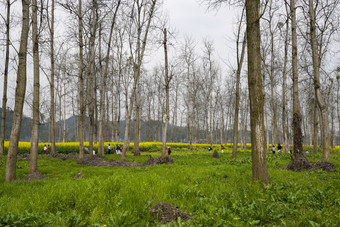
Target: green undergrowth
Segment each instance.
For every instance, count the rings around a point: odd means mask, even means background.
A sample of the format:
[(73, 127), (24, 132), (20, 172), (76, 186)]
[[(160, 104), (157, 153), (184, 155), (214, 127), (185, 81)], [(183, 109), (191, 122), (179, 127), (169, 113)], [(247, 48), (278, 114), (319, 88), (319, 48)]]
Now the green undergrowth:
[[(253, 225), (264, 226), (340, 226), (340, 173), (339, 169), (329, 172), (320, 171), (293, 172), (283, 169), (290, 161), (290, 154), (273, 155), (269, 153), (267, 157), (269, 173), (271, 184), (263, 187), (256, 183), (252, 183), (251, 152), (239, 152), (237, 159), (231, 159), (231, 152), (221, 153), (219, 159), (212, 158), (212, 153), (204, 152), (174, 152), (171, 156), (174, 160), (174, 164), (168, 164), (153, 166), (127, 168), (119, 167), (94, 167), (76, 164), (76, 160), (63, 160), (41, 156), (38, 162), (38, 169), (46, 178), (42, 180), (26, 181), (20, 180), (27, 176), (29, 165), (29, 161), (17, 160), (17, 181), (10, 183), (4, 182), (6, 157), (0, 157), (1, 180), (0, 184), (0, 226), (137, 226), (249, 226)], [(159, 224), (151, 213), (151, 207), (161, 202), (166, 202), (173, 205), (190, 214), (193, 219), (183, 222), (179, 219), (167, 224)], [(128, 154), (128, 161), (145, 162), (150, 154), (143, 154), (138, 157)], [(330, 161), (340, 167), (340, 154), (333, 152)], [(307, 157), (315, 162), (321, 158), (321, 154), (311, 154)], [(81, 171), (84, 178), (75, 180), (74, 176)], [(105, 158), (119, 159), (120, 155), (109, 155)]]

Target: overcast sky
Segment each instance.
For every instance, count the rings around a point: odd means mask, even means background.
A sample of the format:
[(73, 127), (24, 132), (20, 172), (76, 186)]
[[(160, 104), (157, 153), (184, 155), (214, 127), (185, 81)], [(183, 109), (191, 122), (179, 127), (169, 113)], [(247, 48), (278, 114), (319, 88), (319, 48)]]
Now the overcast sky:
[(218, 11), (208, 11), (206, 5), (199, 4), (199, 0), (164, 0), (164, 6), (163, 10), (168, 14), (170, 25), (178, 32), (176, 38), (179, 42), (186, 36), (190, 37), (197, 42), (198, 50), (200, 49), (203, 38), (207, 38), (213, 41), (218, 55), (223, 61), (234, 61), (231, 59), (234, 54), (234, 43), (231, 41), (234, 40), (234, 25), (237, 20), (235, 10), (239, 10), (227, 6), (223, 7)]

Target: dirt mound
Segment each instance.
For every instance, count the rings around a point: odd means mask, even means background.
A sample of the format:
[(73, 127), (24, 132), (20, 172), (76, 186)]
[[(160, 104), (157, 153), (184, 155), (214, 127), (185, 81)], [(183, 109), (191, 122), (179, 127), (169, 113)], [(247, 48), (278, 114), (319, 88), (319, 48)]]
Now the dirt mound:
[(164, 203), (159, 203), (154, 206), (151, 210), (152, 213), (155, 218), (161, 223), (163, 223), (175, 221), (179, 218), (177, 217), (181, 217), (182, 221), (185, 221), (191, 218), (189, 214), (182, 211), (177, 207), (175, 207), (170, 204), (163, 202)]
[(83, 164), (93, 166), (109, 166), (108, 162), (106, 162), (106, 160), (100, 155), (94, 155), (91, 157), (92, 156), (87, 156), (82, 160), (80, 160), (76, 163), (79, 164)]
[(82, 164), (92, 166), (99, 166), (120, 167), (134, 167), (151, 166), (168, 163), (174, 163), (173, 159), (169, 156), (153, 158), (150, 156), (149, 160), (143, 163), (131, 162), (118, 160), (110, 159), (107, 162), (102, 156), (98, 155), (91, 156), (93, 157), (87, 156), (83, 159), (85, 160), (80, 160), (76, 163), (78, 164)]
[(314, 170), (321, 169), (325, 171), (332, 171), (332, 170), (337, 168), (337, 167), (334, 163), (328, 162), (316, 162), (318, 163), (313, 163), (312, 169)]
[(119, 160), (109, 159), (108, 161), (109, 165), (108, 166), (114, 167), (118, 166), (125, 167), (134, 167), (143, 166), (143, 164), (142, 163), (132, 162), (123, 161)]
[(26, 153), (24, 154), (18, 155), (18, 159), (20, 159), (28, 161), (30, 160), (30, 154)]
[(92, 166), (102, 166), (117, 167), (115, 166), (122, 167), (131, 167), (142, 166), (142, 164), (140, 163), (123, 161), (110, 159), (107, 162), (102, 155), (95, 155), (91, 157), (90, 156), (86, 156), (83, 160), (80, 160), (76, 163), (78, 164), (82, 164)]
[(70, 153), (66, 155), (61, 155), (61, 159), (64, 160), (74, 159), (78, 159), (78, 155), (74, 152)]
[(292, 171), (296, 171), (313, 170), (318, 170), (320, 169), (324, 171), (332, 171), (332, 170), (337, 168), (337, 167), (334, 163), (328, 162), (319, 162), (315, 163), (307, 162), (293, 162), (289, 164), (288, 163), (287, 169)]
[(29, 173), (27, 177), (22, 179), (22, 180), (26, 181), (35, 180), (44, 179), (44, 175), (42, 174), (38, 171), (37, 171), (33, 173)]
[(148, 165), (151, 166), (163, 164), (170, 163), (174, 163), (173, 159), (169, 156), (163, 156), (165, 157), (159, 156), (161, 157), (154, 158), (150, 156), (149, 160), (143, 163), (144, 166)]
[(215, 158), (217, 158), (218, 160), (219, 156), (219, 152), (218, 154), (217, 150), (214, 150), (212, 157)]
[(56, 152), (55, 153), (51, 153), (47, 155), (47, 157), (52, 158), (58, 158), (62, 159), (63, 157), (64, 156)]

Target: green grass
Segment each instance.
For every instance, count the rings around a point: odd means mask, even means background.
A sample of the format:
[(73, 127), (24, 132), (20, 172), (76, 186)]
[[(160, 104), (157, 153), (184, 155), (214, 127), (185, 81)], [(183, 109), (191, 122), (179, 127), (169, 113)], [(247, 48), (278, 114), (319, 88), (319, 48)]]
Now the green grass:
[[(17, 160), (17, 181), (10, 183), (4, 183), (6, 157), (0, 157), (1, 180), (0, 185), (0, 226), (145, 226), (161, 225), (151, 216), (150, 207), (160, 202), (167, 202), (192, 215), (192, 220), (185, 222), (178, 220), (166, 225), (173, 226), (243, 226), (257, 225), (266, 226), (340, 226), (340, 173), (339, 168), (331, 173), (321, 171), (293, 172), (279, 168), (288, 164), (291, 156), (284, 154), (274, 156), (268, 153), (268, 168), (271, 184), (263, 188), (257, 184), (252, 183), (251, 160), (251, 152), (238, 152), (238, 159), (232, 159), (230, 152), (222, 154), (220, 159), (211, 159), (212, 153), (204, 152), (174, 152), (172, 156), (175, 163), (150, 167), (137, 167), (131, 168), (113, 167), (93, 167), (76, 164), (75, 160), (63, 161), (59, 159), (42, 158), (38, 160), (38, 169), (47, 178), (43, 180), (29, 181), (19, 181), (28, 174), (29, 161)], [(148, 159), (148, 154), (143, 153), (141, 157), (135, 157), (128, 153), (128, 160), (142, 162)], [(340, 152), (331, 152), (331, 161), (340, 167)], [(82, 170), (84, 179), (73, 180), (74, 176)], [(312, 154), (308, 157), (316, 162), (322, 154)], [(105, 157), (119, 159), (119, 155), (108, 155)]]

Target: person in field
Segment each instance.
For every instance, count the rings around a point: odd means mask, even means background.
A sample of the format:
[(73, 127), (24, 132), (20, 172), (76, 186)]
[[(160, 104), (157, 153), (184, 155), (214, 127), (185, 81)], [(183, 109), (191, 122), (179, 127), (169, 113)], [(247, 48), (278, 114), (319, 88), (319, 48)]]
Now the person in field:
[(108, 148), (108, 154), (111, 154), (112, 148), (109, 143)]
[(277, 147), (278, 149), (278, 153), (281, 154), (281, 151), (282, 147), (280, 143), (279, 143)]
[(44, 153), (46, 156), (47, 152), (47, 147), (45, 143), (44, 148)]
[(118, 154), (117, 153), (119, 150), (120, 149), (118, 143), (115, 148), (115, 150), (114, 154)]
[(116, 154), (122, 154), (122, 151), (120, 145), (117, 145), (116, 150)]
[(171, 154), (171, 150), (169, 146), (168, 148), (168, 155), (170, 155)]
[(221, 153), (224, 153), (224, 149), (225, 149), (223, 145), (221, 145)]
[(212, 151), (212, 147), (211, 145), (208, 149), (209, 153), (210, 152)]
[(275, 145), (272, 145), (272, 151), (274, 155), (275, 153)]

